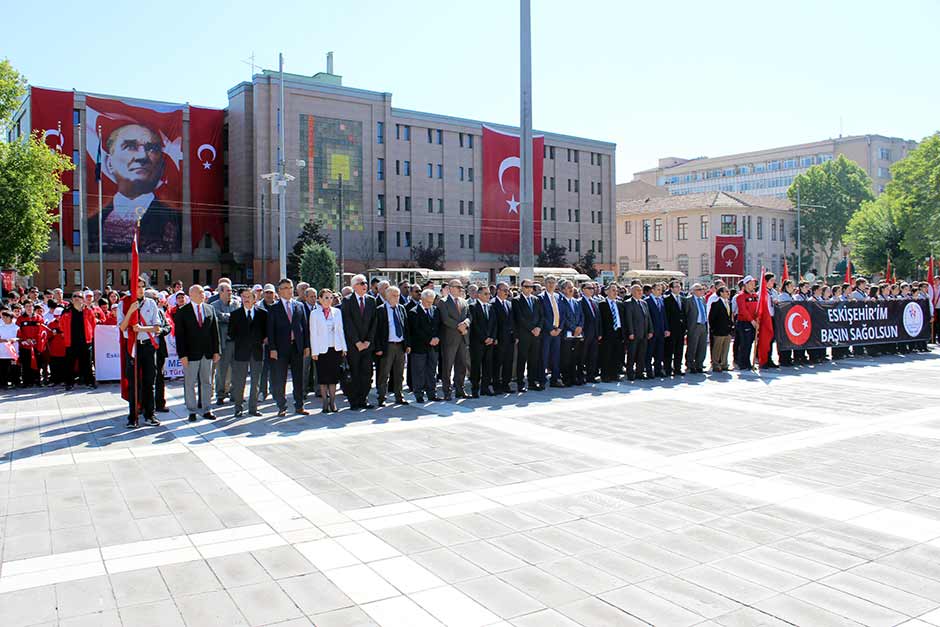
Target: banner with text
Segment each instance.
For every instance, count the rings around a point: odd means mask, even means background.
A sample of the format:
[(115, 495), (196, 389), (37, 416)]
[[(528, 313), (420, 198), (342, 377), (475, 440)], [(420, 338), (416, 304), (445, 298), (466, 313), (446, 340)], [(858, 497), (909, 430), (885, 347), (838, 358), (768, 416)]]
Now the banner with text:
[(868, 302), (828, 302), (806, 301), (775, 304), (774, 329), (779, 350), (820, 349), (865, 344), (898, 343), (929, 340), (929, 303), (925, 300), (889, 300)]
[[(95, 359), (95, 377), (97, 381), (119, 381), (121, 377), (119, 337), (119, 328), (115, 325), (97, 325), (95, 329), (95, 341), (94, 345)], [(166, 336), (168, 354), (164, 364), (163, 373), (165, 379), (175, 379), (184, 377), (184, 370), (176, 352), (175, 336)]]

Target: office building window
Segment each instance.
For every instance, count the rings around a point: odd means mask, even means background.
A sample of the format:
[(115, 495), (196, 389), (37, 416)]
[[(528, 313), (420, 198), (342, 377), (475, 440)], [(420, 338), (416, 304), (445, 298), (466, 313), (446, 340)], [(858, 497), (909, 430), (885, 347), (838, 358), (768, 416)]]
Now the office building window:
[(396, 231), (396, 247), (399, 248), (401, 247), (401, 233), (400, 231)]
[(762, 241), (763, 237), (763, 218), (759, 215), (756, 220), (757, 232), (757, 239)]
[(677, 220), (677, 240), (688, 240), (688, 218), (683, 217), (679, 217)]
[(550, 145), (549, 150), (549, 159), (554, 160), (555, 158), (555, 147)]
[(376, 172), (377, 180), (384, 180), (384, 158), (378, 158), (377, 163)]
[(579, 253), (581, 249), (581, 246), (580, 239), (576, 239), (575, 242), (575, 252), (577, 252)]
[(650, 220), (646, 219), (642, 221), (643, 232), (642, 235), (642, 241), (645, 242), (649, 240), (650, 230)]
[(574, 212), (574, 221), (576, 222), (580, 222), (580, 209), (575, 209)]
[(598, 240), (597, 243), (597, 247), (596, 252), (600, 254), (604, 253), (603, 252), (603, 240)]
[(427, 130), (427, 142), (429, 143), (433, 143), (433, 129), (429, 128)]
[(433, 213), (433, 199), (428, 197), (427, 201), (427, 205), (428, 213)]
[[(459, 181), (464, 181), (465, 179), (465, 170), (464, 166), (459, 166), (458, 169), (458, 177)], [(429, 167), (430, 169), (430, 165), (429, 163)]]
[(405, 196), (405, 204), (404, 209), (407, 213), (411, 211), (411, 196)]
[(469, 234), (468, 237), (468, 246), (471, 250), (475, 249), (475, 234)]
[(573, 250), (573, 241), (572, 239), (568, 239), (568, 243), (567, 250), (568, 252), (572, 252)]
[(401, 125), (399, 124), (395, 124), (395, 137), (396, 141), (401, 139)]
[(470, 200), (469, 202), (468, 200), (468, 215), (474, 215), (474, 201)]
[(408, 141), (410, 142), (411, 138), (411, 129), (410, 125), (404, 125), (403, 128), (403, 140)]
[(401, 197), (400, 195), (396, 195), (396, 211), (401, 211)]
[(632, 234), (632, 221), (628, 220), (624, 222), (624, 234), (628, 235)]
[(570, 208), (566, 211), (568, 211), (568, 221), (571, 222), (572, 220), (572, 209)]
[(458, 135), (459, 141), (458, 139), (459, 147), (464, 147), (464, 133), (460, 132)]
[[(114, 269), (106, 269), (105, 280), (106, 285), (113, 286), (115, 285), (114, 280)], [(168, 273), (171, 271), (167, 270), (165, 272), (166, 284), (169, 285), (172, 281), (167, 277), (171, 277)]]
[(459, 212), (460, 216), (465, 214), (465, 201), (460, 199), (459, 204)]
[(376, 136), (376, 140), (377, 144), (384, 144), (384, 123), (380, 121), (377, 122)]
[(700, 218), (700, 239), (704, 240), (709, 238), (709, 216), (703, 214)]
[(433, 248), (433, 245), (434, 237), (433, 233), (428, 233), (428, 245), (427, 243), (428, 248)]
[(891, 150), (884, 148), (879, 148), (879, 159), (884, 160), (891, 161)]
[(438, 211), (439, 215), (444, 213), (444, 199), (442, 198), (438, 198)]
[(571, 192), (572, 190), (572, 179), (568, 178), (570, 179), (567, 179), (567, 184), (568, 192)]
[(574, 162), (577, 163), (579, 162), (579, 152), (578, 150), (574, 150)]
[(747, 239), (752, 239), (753, 237), (752, 226), (752, 222), (751, 217), (753, 216), (748, 215), (745, 222), (746, 226), (747, 235)]
[(400, 176), (401, 174), (401, 161), (396, 159), (395, 164), (395, 172), (396, 176)]
[(576, 179), (573, 181), (574, 185), (574, 191), (575, 193), (579, 193), (579, 181), (580, 180)]
[(784, 220), (781, 218), (779, 221), (779, 237), (780, 241), (782, 241), (786, 242), (787, 240), (784, 229)]
[(459, 238), (459, 246), (461, 249), (465, 248), (465, 235), (460, 233)]
[(437, 129), (436, 132), (436, 143), (440, 145), (444, 144), (443, 143), (443, 132), (441, 129)]
[(690, 267), (689, 255), (682, 254), (677, 256), (677, 269), (688, 277), (690, 276)]
[(570, 162), (572, 161), (572, 149), (568, 148), (567, 151), (567, 161)]
[(410, 161), (406, 159), (403, 163), (403, 175), (406, 176), (410, 176), (411, 173), (410, 168)]
[[(199, 279), (200, 277), (200, 271), (197, 269), (193, 269), (192, 274), (193, 280), (193, 284), (201, 284)], [(128, 285), (128, 270), (124, 269), (125, 270), (121, 270), (121, 277), (122, 285)]]
[(475, 181), (474, 180), (474, 170), (472, 167), (468, 168), (468, 180), (471, 182)]
[(550, 183), (550, 189), (554, 191), (555, 189), (555, 177), (550, 177), (549, 181)]
[(601, 195), (602, 193), (602, 184), (601, 182), (597, 182), (596, 185), (596, 191), (597, 195)]
[(737, 216), (732, 214), (723, 214), (721, 217), (721, 235), (737, 235)]
[(702, 254), (700, 259), (701, 275), (711, 275), (710, 261), (710, 257), (708, 253)]
[(405, 235), (405, 247), (411, 248), (412, 244), (412, 232), (410, 231), (406, 231), (404, 235)]
[(553, 205), (553, 207), (550, 207), (550, 219), (553, 221), (557, 220), (556, 219), (556, 209)]
[(380, 217), (385, 215), (385, 195), (380, 193), (377, 197), (376, 207), (377, 209), (377, 213)]
[(444, 244), (444, 234), (442, 233), (438, 233), (438, 246), (439, 248), (443, 248)]
[(663, 220), (658, 218), (654, 219), (654, 223), (653, 227), (654, 231), (654, 241), (662, 241), (663, 237)]
[(547, 207), (543, 206), (543, 215), (542, 217), (543, 221), (547, 221), (548, 219), (548, 214)]
[(443, 164), (437, 164), (437, 178), (439, 179), (443, 179)]
[(547, 176), (543, 176), (543, 190), (547, 189), (548, 183), (547, 184), (548, 179)]
[(771, 241), (776, 241), (777, 239), (777, 223), (776, 218), (772, 218), (771, 221)]
[(467, 136), (468, 142), (468, 148), (472, 149), (473, 147), (473, 142), (474, 136), (471, 134)]
[(431, 163), (427, 163), (426, 171), (427, 173), (427, 177), (429, 178), (433, 178), (433, 164)]
[(377, 249), (379, 253), (386, 253), (386, 234), (384, 230), (379, 230), (377, 233)]

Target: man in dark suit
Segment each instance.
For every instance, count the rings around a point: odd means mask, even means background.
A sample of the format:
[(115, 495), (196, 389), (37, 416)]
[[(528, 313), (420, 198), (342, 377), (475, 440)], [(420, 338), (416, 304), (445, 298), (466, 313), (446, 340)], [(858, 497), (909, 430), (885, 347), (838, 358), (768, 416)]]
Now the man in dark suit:
[(513, 363), (516, 347), (515, 325), (513, 315), (513, 309), (515, 302), (510, 299), (509, 285), (501, 281), (496, 288), (496, 297), (492, 304), (496, 326), (496, 340), (493, 358), (493, 388), (496, 393), (508, 393), (513, 375)]
[(347, 347), (347, 361), (350, 373), (349, 390), (345, 389), (351, 409), (370, 409), (375, 406), (368, 402), (367, 396), (372, 384), (374, 343), (377, 325), (376, 300), (369, 292), (367, 280), (364, 275), (359, 274), (353, 277), (351, 283), (354, 292), (343, 299), (341, 307), (344, 330)]
[(623, 303), (618, 300), (619, 285), (612, 283), (606, 287), (606, 298), (599, 303), (600, 318), (599, 341), (599, 357), (602, 381), (607, 382), (619, 381), (622, 373), (624, 362), (624, 349), (625, 333)]
[(584, 381), (579, 382), (582, 369), (583, 349), (583, 327), (584, 323), (583, 314), (580, 304), (575, 298), (575, 288), (572, 282), (566, 279), (560, 282), (559, 287), (560, 294), (559, 303), (562, 314), (562, 325), (560, 367), (563, 386), (581, 385)]
[(538, 367), (540, 351), (540, 335), (542, 331), (542, 307), (540, 302), (533, 294), (534, 283), (530, 280), (524, 280), (521, 284), (521, 295), (514, 300), (512, 310), (514, 318), (515, 332), (518, 343), (518, 349), (516, 371), (517, 392), (526, 392), (526, 374), (528, 379), (528, 385), (534, 390), (544, 390), (542, 383), (544, 373), (538, 373)]
[(653, 334), (648, 343), (645, 358), (647, 378), (665, 377), (664, 366), (664, 349), (665, 335), (667, 331), (666, 326), (665, 307), (663, 295), (664, 284), (656, 282), (651, 288), (650, 295), (644, 299), (652, 321)]
[(258, 394), (263, 361), (264, 344), (267, 331), (267, 312), (263, 309), (254, 306), (254, 294), (248, 286), (241, 290), (241, 307), (230, 314), (228, 329), (228, 340), (233, 343), (232, 379), (231, 396), (234, 404), (236, 417), (244, 414), (244, 390), (247, 377), (250, 371), (251, 382), (249, 390), (248, 409), (251, 416), (262, 416), (258, 409)]
[(426, 394), (428, 401), (440, 401), (436, 394), (437, 347), (440, 342), (441, 325), (439, 310), (433, 305), (436, 295), (432, 289), (425, 289), (421, 294), (421, 302), (408, 312), (408, 332), (411, 350), (409, 354), (409, 367), (412, 371), (412, 390), (418, 403), (423, 403)]
[[(203, 288), (198, 285), (192, 285), (189, 290), (190, 303), (179, 309), (174, 317), (177, 351), (184, 369), (184, 394), (190, 422), (195, 421), (201, 397), (204, 411), (203, 417), (209, 420), (215, 420), (215, 415), (208, 409), (211, 398), (211, 385), (212, 365), (220, 360), (220, 334), (219, 325), (214, 308), (204, 302), (205, 298)], [(197, 383), (200, 392), (197, 396)]]
[(579, 375), (577, 380), (579, 384), (595, 382), (598, 374), (598, 359), (600, 320), (599, 305), (595, 299), (596, 289), (596, 283), (587, 283), (582, 286), (582, 296), (578, 301), (581, 308), (584, 325), (582, 330), (583, 338), (583, 353)]
[(560, 302), (560, 296), (556, 290), (557, 280), (555, 276), (547, 276), (545, 280), (545, 291), (538, 296), (541, 307), (542, 322), (541, 343), (541, 357), (545, 370), (539, 367), (539, 378), (543, 386), (548, 384), (547, 371), (551, 372), (551, 387), (563, 387), (560, 377), (560, 368), (561, 338), (565, 324), (563, 313)]
[(643, 286), (634, 283), (631, 287), (631, 298), (624, 303), (624, 314), (627, 345), (627, 374), (628, 380), (633, 381), (638, 376), (642, 377), (643, 366), (646, 356), (647, 341), (653, 336), (652, 322), (648, 308), (642, 298)]
[(684, 313), (686, 320), (688, 339), (686, 354), (686, 370), (693, 373), (702, 373), (704, 369), (704, 364), (708, 334), (707, 329), (707, 317), (704, 296), (704, 288), (701, 284), (697, 283), (692, 286), (692, 293), (684, 301)]
[(729, 290), (725, 285), (717, 286), (716, 294), (717, 298), (708, 309), (708, 325), (711, 336), (710, 350), (712, 371), (717, 372), (727, 371), (729, 367), (728, 362), (728, 350), (730, 346), (734, 323), (729, 298)]
[(493, 395), (493, 362), (497, 344), (497, 314), (494, 308), (490, 303), (490, 293), (488, 289), (482, 289), (478, 291), (476, 300), (470, 307), (471, 324), (470, 329), (470, 370), (471, 396), (476, 399), (482, 394), (488, 396)]
[(377, 308), (377, 323), (375, 339), (375, 354), (378, 358), (377, 379), (377, 406), (384, 406), (389, 386), (391, 388), (398, 404), (405, 405), (409, 403), (403, 398), (402, 385), (406, 354), (410, 351), (407, 329), (407, 314), (405, 308), (399, 303), (400, 289), (395, 286), (388, 286), (385, 290), (384, 303)]
[(462, 296), (463, 287), (460, 281), (455, 279), (449, 283), (449, 293), (441, 299), (438, 304), (443, 328), (442, 359), (442, 387), (444, 400), (451, 400), (452, 385), (457, 398), (466, 398), (464, 384), (469, 364), (469, 339), (470, 315), (468, 303)]
[(664, 340), (664, 371), (666, 376), (681, 375), (682, 371), (681, 365), (685, 340), (686, 324), (680, 281), (673, 281), (663, 299), (665, 308), (666, 320), (666, 329), (668, 333)]
[(291, 374), (293, 398), (296, 414), (309, 415), (304, 406), (303, 360), (310, 352), (309, 326), (305, 307), (293, 299), (294, 285), (290, 279), (282, 278), (277, 287), (279, 298), (268, 309), (267, 325), (266, 331), (270, 361), (271, 392), (277, 404), (279, 417), (287, 416), (286, 386), (288, 370)]

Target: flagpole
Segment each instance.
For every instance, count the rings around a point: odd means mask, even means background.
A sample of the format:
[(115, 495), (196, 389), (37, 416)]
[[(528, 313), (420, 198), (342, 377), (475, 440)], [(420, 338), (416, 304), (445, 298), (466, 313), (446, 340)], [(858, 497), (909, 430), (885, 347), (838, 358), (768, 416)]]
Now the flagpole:
[(534, 216), (532, 203), (533, 195), (532, 113), (531, 72), (531, 0), (520, 0), (520, 195), (519, 218), (520, 223), (519, 234), (519, 281), (534, 279)]
[(84, 134), (81, 120), (78, 125), (79, 135), (79, 165), (78, 163), (80, 192), (79, 195), (79, 206), (80, 210), (79, 217), (79, 242), (80, 248), (79, 252), (80, 262), (80, 288), (84, 290), (85, 284), (85, 264), (84, 260), (85, 226), (85, 218), (86, 186), (84, 178), (84, 164), (85, 160), (84, 149)]
[[(102, 197), (102, 186), (100, 157), (101, 151), (101, 127), (99, 124), (97, 129), (98, 143), (98, 154), (96, 167), (96, 171), (98, 198), (98, 244), (99, 266), (99, 277), (100, 289), (103, 295), (105, 288), (105, 274), (103, 256), (103, 220)], [(139, 218), (138, 220), (138, 230), (139, 228)]]
[[(59, 219), (58, 223), (59, 241), (59, 264), (58, 285), (60, 289), (65, 290), (64, 249), (63, 202), (63, 196), (60, 192), (58, 203), (58, 215)], [(61, 119), (57, 125), (60, 141), (62, 137), (61, 126)]]

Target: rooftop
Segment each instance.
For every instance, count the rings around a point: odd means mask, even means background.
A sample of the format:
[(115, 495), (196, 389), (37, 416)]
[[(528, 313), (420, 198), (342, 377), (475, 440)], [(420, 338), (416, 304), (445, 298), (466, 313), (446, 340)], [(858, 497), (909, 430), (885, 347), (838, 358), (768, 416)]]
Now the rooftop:
[(617, 215), (623, 215), (677, 212), (716, 208), (743, 209), (756, 208), (788, 211), (794, 209), (789, 200), (770, 196), (757, 196), (746, 194), (737, 194), (725, 192), (706, 192), (693, 194), (650, 197), (631, 200), (617, 200)]

